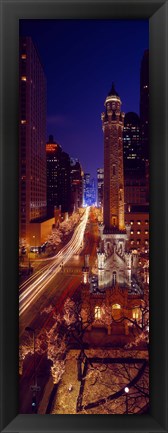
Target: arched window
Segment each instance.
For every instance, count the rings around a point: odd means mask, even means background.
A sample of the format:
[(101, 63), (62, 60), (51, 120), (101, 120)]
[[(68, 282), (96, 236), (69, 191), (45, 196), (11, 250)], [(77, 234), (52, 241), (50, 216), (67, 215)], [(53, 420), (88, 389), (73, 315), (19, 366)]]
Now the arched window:
[(121, 309), (121, 305), (116, 303), (117, 304), (113, 304), (112, 306), (112, 309)]
[(113, 271), (112, 280), (112, 285), (115, 286), (116, 284), (116, 271)]
[(132, 314), (133, 319), (139, 319), (140, 317), (140, 309), (136, 307), (136, 308), (133, 309)]
[(117, 218), (113, 217), (112, 222), (113, 226), (116, 226), (116, 219)]
[(94, 314), (95, 318), (95, 320), (97, 320), (101, 318), (101, 308), (99, 306), (95, 306)]
[(117, 304), (113, 304), (112, 307), (112, 316), (113, 320), (120, 321), (122, 314), (122, 309), (120, 304), (116, 303)]

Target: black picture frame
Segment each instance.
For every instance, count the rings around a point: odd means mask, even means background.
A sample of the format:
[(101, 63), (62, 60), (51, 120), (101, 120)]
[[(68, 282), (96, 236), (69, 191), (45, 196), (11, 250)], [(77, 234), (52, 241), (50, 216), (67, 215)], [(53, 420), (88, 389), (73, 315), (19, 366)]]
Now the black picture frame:
[[(168, 1), (119, 0), (106, 2), (102, 0), (76, 1), (36, 0), (32, 1), (14, 0), (1, 0), (1, 40), (2, 44), (1, 57), (2, 66), (1, 73), (2, 116), (1, 139), (1, 255), (1, 360), (1, 432), (80, 432), (84, 433), (103, 432), (168, 432), (167, 415), (168, 402), (167, 349), (167, 291), (168, 237), (167, 233), (168, 201), (166, 193), (168, 184), (168, 158), (167, 153), (168, 131), (167, 121), (168, 105), (168, 52), (167, 48), (168, 36)], [(53, 18), (76, 19), (111, 19), (115, 18), (132, 19), (149, 19), (150, 39), (150, 145), (151, 152), (150, 157), (150, 309), (151, 313), (150, 330), (150, 415), (79, 415), (18, 415), (18, 285), (18, 136), (18, 65), (19, 19), (35, 19)]]

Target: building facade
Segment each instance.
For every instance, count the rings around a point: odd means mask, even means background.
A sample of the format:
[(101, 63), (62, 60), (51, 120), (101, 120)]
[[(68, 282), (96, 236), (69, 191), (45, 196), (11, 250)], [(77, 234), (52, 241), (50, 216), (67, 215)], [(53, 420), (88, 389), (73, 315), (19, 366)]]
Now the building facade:
[(125, 169), (124, 183), (125, 189), (124, 187), (125, 195), (125, 204), (126, 206), (134, 204), (135, 205), (146, 205), (148, 202), (147, 189), (147, 185), (145, 171), (145, 166), (142, 161), (143, 166), (140, 168), (132, 167), (134, 168)]
[(70, 169), (71, 189), (71, 211), (75, 211), (79, 208), (82, 207), (83, 197), (83, 174), (81, 166), (78, 160), (76, 159), (71, 158), (70, 161)]
[(86, 206), (95, 206), (96, 204), (96, 186), (95, 179), (91, 177), (90, 173), (84, 173), (83, 180), (83, 205)]
[(104, 224), (106, 229), (110, 229), (115, 226), (119, 230), (124, 230), (125, 227), (124, 222), (124, 182), (123, 159), (123, 143), (122, 139), (124, 123), (124, 113), (121, 112), (121, 100), (115, 89), (113, 84), (112, 88), (105, 101), (105, 112), (102, 113), (102, 126), (104, 134)]
[(51, 136), (50, 134), (48, 142), (46, 144), (46, 150), (47, 172), (47, 207), (48, 215), (53, 215), (54, 213), (54, 207), (59, 208), (61, 201), (61, 192), (60, 175), (61, 157), (62, 149), (60, 145), (54, 141), (52, 134)]
[(100, 209), (103, 205), (104, 188), (104, 168), (98, 168), (97, 171), (97, 205)]
[(61, 205), (61, 210), (63, 213), (71, 211), (71, 195), (70, 172), (70, 158), (68, 154), (64, 152), (59, 144), (55, 142), (51, 134), (47, 143), (46, 144), (46, 150), (47, 172), (47, 207), (49, 216), (54, 216), (54, 207), (59, 208)]
[(130, 162), (134, 162), (134, 166), (138, 166), (138, 163), (141, 156), (140, 134), (140, 121), (139, 117), (136, 113), (132, 112), (127, 112), (124, 119), (123, 140), (123, 148), (124, 164), (124, 168), (129, 168), (130, 164)]
[(125, 222), (131, 227), (130, 232), (130, 237), (128, 243), (130, 250), (132, 250), (136, 249), (140, 253), (144, 252), (148, 253), (149, 251), (149, 206), (147, 205), (131, 205), (133, 206), (128, 206), (125, 213)]
[(142, 156), (144, 160), (148, 160), (149, 162), (149, 50), (145, 50), (141, 63), (140, 74), (140, 120), (141, 134)]
[(31, 222), (37, 219), (46, 217), (47, 210), (46, 193), (46, 159), (45, 148), (46, 126), (46, 81), (44, 72), (36, 49), (30, 37), (20, 37), (19, 60), (19, 172), (19, 235), (20, 243), (24, 245), (30, 245), (32, 241)]

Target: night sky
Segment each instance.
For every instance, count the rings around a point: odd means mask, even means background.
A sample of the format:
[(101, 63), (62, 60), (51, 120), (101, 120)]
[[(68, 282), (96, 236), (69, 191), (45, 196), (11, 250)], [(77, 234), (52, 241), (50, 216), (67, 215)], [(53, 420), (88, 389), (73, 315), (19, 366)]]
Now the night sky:
[(122, 112), (134, 111), (139, 115), (140, 67), (141, 60), (145, 49), (149, 47), (149, 27), (148, 20), (20, 20), (20, 35), (31, 36), (37, 48), (45, 73), (47, 81), (47, 134), (46, 141), (48, 141), (48, 135), (53, 134), (54, 138), (71, 157), (78, 158), (85, 172), (90, 172), (92, 176), (96, 177), (96, 169), (103, 166), (103, 136), (101, 124), (101, 113), (104, 109), (104, 101), (110, 89), (113, 81), (122, 101)]

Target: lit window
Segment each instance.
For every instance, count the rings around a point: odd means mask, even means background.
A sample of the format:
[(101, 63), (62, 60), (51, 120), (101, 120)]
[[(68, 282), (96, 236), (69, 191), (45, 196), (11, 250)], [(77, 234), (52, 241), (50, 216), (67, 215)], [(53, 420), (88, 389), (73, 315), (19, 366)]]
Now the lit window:
[(149, 221), (147, 220), (145, 220), (145, 224), (148, 225)]
[(21, 57), (22, 59), (26, 59), (26, 54), (22, 54)]
[(145, 230), (145, 234), (148, 234), (148, 230)]
[(131, 240), (130, 244), (131, 243), (132, 246), (134, 244), (134, 240)]
[(137, 241), (137, 245), (139, 245), (141, 241), (140, 240), (139, 238)]
[(96, 306), (95, 309), (95, 320), (97, 320), (101, 318), (101, 310), (99, 306)]
[(137, 232), (138, 235), (141, 233), (139, 229)]
[(134, 221), (130, 221), (130, 224), (133, 225)]
[(137, 221), (137, 224), (140, 225), (141, 225), (141, 221)]
[(112, 307), (112, 309), (121, 309), (121, 305), (119, 304), (113, 304)]
[(133, 320), (134, 319), (139, 319), (139, 308), (135, 308), (132, 313)]
[(26, 120), (21, 120), (21, 124), (26, 124)]
[(22, 76), (21, 79), (22, 81), (26, 81), (27, 80), (26, 76)]
[(148, 245), (149, 241), (148, 243), (148, 240), (145, 240), (145, 244)]
[(132, 230), (129, 232), (132, 234), (135, 232)]

